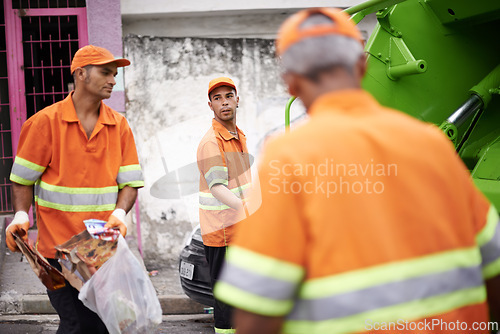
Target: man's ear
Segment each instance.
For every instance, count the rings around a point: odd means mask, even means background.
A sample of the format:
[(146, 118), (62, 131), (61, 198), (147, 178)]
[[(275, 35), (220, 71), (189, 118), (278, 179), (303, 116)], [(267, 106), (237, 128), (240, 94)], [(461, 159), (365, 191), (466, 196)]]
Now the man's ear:
[(208, 105), (211, 110), (213, 111), (213, 109), (211, 101), (208, 101)]
[(358, 60), (354, 68), (355, 72), (354, 74), (356, 79), (360, 82), (362, 82), (361, 81), (365, 75), (367, 70), (367, 59), (365, 54), (363, 53)]
[(74, 76), (77, 80), (82, 81), (84, 81), (86, 77), (86, 70), (84, 68), (78, 67), (79, 68), (75, 69)]
[(293, 96), (300, 96), (300, 78), (297, 74), (289, 72), (282, 74), (283, 81), (284, 81), (290, 95)]

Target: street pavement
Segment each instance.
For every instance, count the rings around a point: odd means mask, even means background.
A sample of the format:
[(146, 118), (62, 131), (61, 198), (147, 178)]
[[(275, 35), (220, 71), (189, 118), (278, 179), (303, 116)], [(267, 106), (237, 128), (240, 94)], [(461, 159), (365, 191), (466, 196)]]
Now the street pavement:
[[(12, 315), (8, 316), (0, 316), (0, 333), (4, 334), (55, 334), (58, 326), (58, 319), (56, 315)], [(201, 314), (193, 315), (164, 315), (161, 323), (157, 330), (154, 334), (204, 334), (213, 333), (213, 321), (211, 315)]]
[[(5, 245), (4, 224), (5, 217), (0, 217), (0, 333), (55, 333), (58, 325), (58, 320), (47, 296), (45, 288), (33, 272), (24, 256), (20, 253), (11, 253)], [(159, 299), (164, 316), (164, 322), (161, 326), (158, 333), (181, 333), (185, 334), (198, 333), (213, 333), (212, 315), (203, 314), (205, 306), (191, 300), (184, 293), (181, 287), (177, 265), (174, 265), (148, 269), (151, 274), (155, 270), (155, 275), (150, 277)], [(136, 240), (132, 237), (128, 237), (127, 241), (131, 249), (141, 261), (136, 245)]]

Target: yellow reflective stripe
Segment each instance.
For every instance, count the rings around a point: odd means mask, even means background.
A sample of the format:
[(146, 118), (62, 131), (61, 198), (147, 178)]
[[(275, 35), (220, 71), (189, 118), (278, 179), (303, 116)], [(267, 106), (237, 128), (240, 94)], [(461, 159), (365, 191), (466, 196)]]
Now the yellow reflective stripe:
[(214, 291), (214, 295), (220, 300), (237, 308), (243, 309), (253, 313), (262, 314), (269, 316), (281, 316), (287, 314), (293, 308), (293, 301), (289, 300), (275, 300), (253, 294), (223, 282), (219, 281), (216, 285)]
[(261, 275), (253, 271), (248, 270), (232, 262), (226, 261), (223, 273), (219, 276), (218, 280), (246, 291), (246, 292), (274, 300), (291, 300), (296, 296), (297, 286), (301, 283), (297, 281), (291, 282), (287, 280), (272, 278), (267, 272), (265, 275)]
[[(236, 194), (237, 193), (241, 192), (246, 189), (248, 189), (251, 185), (251, 183), (248, 183), (242, 186), (229, 189), (232, 192)], [(209, 192), (199, 192), (199, 196), (201, 197), (210, 198), (216, 198)]]
[(30, 186), (34, 184), (35, 184), (36, 181), (27, 180), (23, 178), (11, 173), (10, 176), (10, 180), (13, 182), (23, 185)]
[(223, 184), (227, 186), (228, 184), (228, 168), (223, 166), (212, 166), (205, 175), (205, 179), (209, 188), (210, 188), (215, 184), (219, 184), (217, 183)]
[(55, 192), (70, 194), (97, 194), (116, 193), (118, 190), (118, 186), (112, 186), (96, 188), (84, 187), (80, 187), (78, 188), (74, 187), (58, 186), (49, 184), (45, 182), (41, 181), (40, 183), (40, 187), (47, 190)]
[[(19, 157), (12, 165), (11, 174), (16, 176), (22, 179), (33, 182), (40, 178), (43, 173), (45, 168), (25, 160)], [(26, 165), (30, 165), (30, 167), (24, 166)], [(23, 164), (19, 163), (22, 162)]]
[(304, 283), (299, 293), (300, 297), (306, 299), (320, 298), (326, 295), (333, 295), (362, 289), (398, 280), (404, 280), (432, 273), (442, 272), (456, 268), (463, 267), (467, 267), (481, 264), (481, 257), (478, 247), (472, 247), (464, 249), (454, 250), (408, 260), (396, 262), (348, 272), (327, 277), (310, 280)]
[(251, 185), (251, 183), (248, 183), (239, 187), (231, 188), (230, 190), (234, 193), (239, 193), (244, 191), (242, 190), (248, 189)]
[(214, 330), (216, 334), (232, 334), (236, 333), (236, 330), (234, 329), (222, 329), (215, 327), (214, 326)]
[(369, 330), (366, 326), (369, 320), (376, 322), (383, 322), (396, 321), (399, 319), (404, 319), (410, 321), (448, 312), (466, 306), (486, 302), (486, 291), (484, 286), (480, 286), (428, 298), (407, 303), (392, 306), (341, 318), (321, 321), (308, 321), (292, 320), (286, 321), (283, 327), (283, 334), (302, 333), (314, 334), (333, 333), (337, 334), (358, 332)]
[(211, 211), (217, 211), (231, 209), (230, 207), (226, 205), (216, 206), (212, 206), (199, 204), (199, 208), (204, 210)]
[[(218, 211), (230, 209), (232, 208), (226, 205), (214, 206), (199, 204), (199, 208), (204, 210), (211, 211)], [(248, 202), (246, 199), (242, 201), (245, 203)]]
[(144, 187), (144, 181), (130, 181), (132, 182), (120, 183), (118, 186), (120, 190), (127, 186), (131, 187), (136, 188)]
[[(213, 206), (199, 203), (199, 208), (204, 210), (211, 211), (223, 210), (230, 209), (230, 207), (226, 205), (222, 204), (221, 205)], [(230, 189), (230, 191), (234, 193), (235, 194), (240, 193), (251, 186), (251, 182), (246, 184), (242, 186)], [(216, 199), (210, 192), (199, 192), (199, 196), (203, 198)], [(246, 202), (247, 199), (242, 200)]]
[(483, 276), (485, 280), (498, 276), (500, 273), (500, 258), (498, 258), (498, 259), (490, 263), (482, 268), (482, 270)]
[(296, 283), (302, 280), (305, 270), (303, 267), (297, 264), (277, 259), (266, 255), (260, 254), (238, 246), (232, 246), (228, 248), (226, 256), (226, 261), (251, 272), (264, 276), (271, 277), (279, 280)]
[(34, 171), (41, 172), (43, 172), (44, 171), (46, 167), (44, 167), (35, 163), (29, 161), (18, 156), (16, 156), (15, 159), (14, 163), (16, 163), (20, 165), (30, 169)]
[(213, 172), (217, 171), (228, 172), (228, 168), (223, 166), (212, 166), (205, 174), (205, 178), (209, 178), (207, 177)]
[(115, 210), (116, 204), (97, 205), (69, 205), (54, 203), (41, 199), (37, 196), (35, 199), (39, 205), (45, 207), (50, 208), (61, 211), (68, 212), (95, 212), (110, 211)]
[(486, 218), (486, 223), (482, 230), (478, 233), (476, 237), (476, 241), (479, 246), (483, 246), (484, 245), (491, 240), (495, 232), (496, 227), (499, 221), (499, 216), (496, 208), (491, 204)]
[(141, 166), (138, 164), (135, 164), (131, 165), (121, 166), (119, 169), (119, 173), (131, 171), (141, 170)]

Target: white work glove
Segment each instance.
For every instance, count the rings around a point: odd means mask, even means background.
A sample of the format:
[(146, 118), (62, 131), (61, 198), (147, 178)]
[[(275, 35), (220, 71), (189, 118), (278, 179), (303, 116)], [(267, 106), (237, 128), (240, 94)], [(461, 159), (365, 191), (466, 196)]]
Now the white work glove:
[(13, 252), (20, 251), (18, 248), (14, 238), (11, 233), (16, 233), (20, 236), (25, 240), (27, 240), (28, 236), (27, 232), (29, 228), (29, 218), (28, 214), (24, 211), (18, 211), (15, 215), (13, 220), (8, 226), (6, 230), (6, 243), (9, 249)]
[(125, 237), (127, 232), (127, 227), (125, 223), (126, 212), (122, 209), (115, 209), (111, 215), (110, 216), (107, 223), (104, 227), (109, 228), (114, 228), (118, 227), (123, 237)]

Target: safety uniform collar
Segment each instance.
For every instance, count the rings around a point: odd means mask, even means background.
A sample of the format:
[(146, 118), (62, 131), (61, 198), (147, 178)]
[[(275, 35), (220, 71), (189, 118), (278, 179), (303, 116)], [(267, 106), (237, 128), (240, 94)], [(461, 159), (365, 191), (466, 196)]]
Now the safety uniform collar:
[[(228, 141), (232, 139), (237, 139), (235, 135), (231, 134), (225, 127), (214, 118), (212, 121), (213, 128), (219, 133), (224, 140)], [(236, 130), (238, 134), (238, 138), (242, 139), (246, 137), (244, 133), (236, 126)]]
[(362, 89), (348, 89), (344, 90), (341, 90), (324, 94), (317, 98), (310, 107), (308, 111), (309, 115), (312, 116), (319, 113), (326, 112), (347, 112), (357, 110), (373, 110), (373, 106), (379, 105), (378, 103), (372, 95)]
[[(62, 114), (62, 120), (68, 122), (79, 122), (73, 102), (72, 97), (73, 91), (68, 94), (68, 96), (61, 102), (63, 103)], [(97, 123), (109, 125), (116, 125), (116, 120), (110, 109), (101, 101), (99, 113), (99, 117)]]

